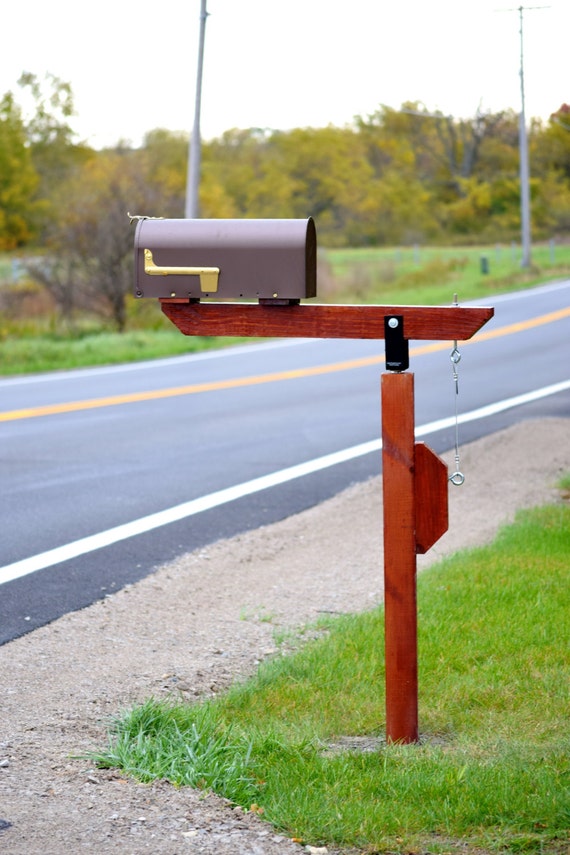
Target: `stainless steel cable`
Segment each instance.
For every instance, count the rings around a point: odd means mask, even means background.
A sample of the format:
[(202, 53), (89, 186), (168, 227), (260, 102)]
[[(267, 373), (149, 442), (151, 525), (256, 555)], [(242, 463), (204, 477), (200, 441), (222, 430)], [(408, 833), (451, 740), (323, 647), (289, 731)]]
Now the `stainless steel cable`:
[[(459, 381), (458, 366), (461, 359), (461, 354), (458, 348), (457, 340), (454, 340), (454, 345), (450, 355), (452, 366), (453, 380), (455, 388), (455, 393), (454, 397), (455, 403), (455, 470), (449, 478), (449, 481), (456, 486), (462, 486), (465, 480), (465, 477), (460, 468), (458, 414)], [(457, 293), (454, 296), (454, 305), (458, 306), (457, 297)]]

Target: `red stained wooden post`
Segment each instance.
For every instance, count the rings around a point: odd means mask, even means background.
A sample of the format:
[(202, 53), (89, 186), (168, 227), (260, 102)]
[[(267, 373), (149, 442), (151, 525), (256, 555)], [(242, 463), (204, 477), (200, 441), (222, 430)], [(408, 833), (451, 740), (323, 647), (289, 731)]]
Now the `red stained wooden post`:
[(406, 373), (385, 373), (381, 379), (383, 462), (384, 530), (384, 584), (386, 680), (386, 741), (410, 743), (418, 741), (418, 676), (417, 653), (416, 565), (414, 458), (414, 375)]

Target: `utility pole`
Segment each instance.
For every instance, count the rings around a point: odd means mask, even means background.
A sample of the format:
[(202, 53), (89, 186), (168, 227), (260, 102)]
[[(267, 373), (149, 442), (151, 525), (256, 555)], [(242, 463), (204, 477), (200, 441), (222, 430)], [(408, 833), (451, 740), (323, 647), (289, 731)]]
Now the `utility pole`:
[(519, 14), (520, 30), (520, 79), (521, 107), (519, 117), (519, 161), (521, 220), (521, 238), (522, 254), (521, 267), (528, 268), (531, 264), (531, 244), (530, 211), (529, 170), (528, 153), (528, 144), (526, 128), (525, 107), (524, 64), (523, 31), (523, 15), (524, 7), (520, 6), (518, 10)]
[(524, 61), (523, 22), (523, 12), (527, 10), (550, 8), (545, 6), (533, 7), (525, 7), (521, 5), (517, 10), (519, 14), (520, 50), (520, 80), (521, 108), (519, 116), (519, 158), (521, 221), (521, 236), (522, 254), (521, 267), (528, 268), (531, 264), (531, 240), (530, 207), (529, 168), (528, 147), (525, 110)]
[(199, 217), (199, 192), (201, 157), (201, 144), (200, 121), (203, 62), (206, 20), (208, 15), (206, 7), (207, 0), (201, 0), (199, 43), (196, 88), (194, 121), (188, 153), (187, 187), (186, 192), (185, 217), (193, 219)]

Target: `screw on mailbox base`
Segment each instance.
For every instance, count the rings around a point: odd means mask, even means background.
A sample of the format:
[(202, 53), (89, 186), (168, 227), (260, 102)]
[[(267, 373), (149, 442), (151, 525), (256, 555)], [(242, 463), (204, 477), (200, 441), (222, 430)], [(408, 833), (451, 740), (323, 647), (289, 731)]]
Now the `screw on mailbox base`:
[(276, 297), (272, 298), (259, 298), (259, 305), (264, 306), (279, 306), (300, 305), (300, 299), (294, 298), (281, 298)]

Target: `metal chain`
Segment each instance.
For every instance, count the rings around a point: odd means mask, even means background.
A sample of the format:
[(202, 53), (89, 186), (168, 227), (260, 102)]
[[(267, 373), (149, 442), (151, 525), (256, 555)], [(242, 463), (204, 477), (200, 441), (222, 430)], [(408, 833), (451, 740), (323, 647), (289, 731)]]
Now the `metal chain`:
[[(460, 469), (459, 442), (458, 417), (459, 376), (458, 373), (458, 366), (461, 359), (461, 354), (458, 348), (457, 340), (454, 340), (454, 345), (450, 355), (452, 366), (453, 380), (455, 388), (455, 468), (455, 472), (449, 477), (449, 481), (456, 486), (464, 485), (465, 477)], [(457, 296), (455, 293), (454, 298), (454, 305), (458, 305)]]

